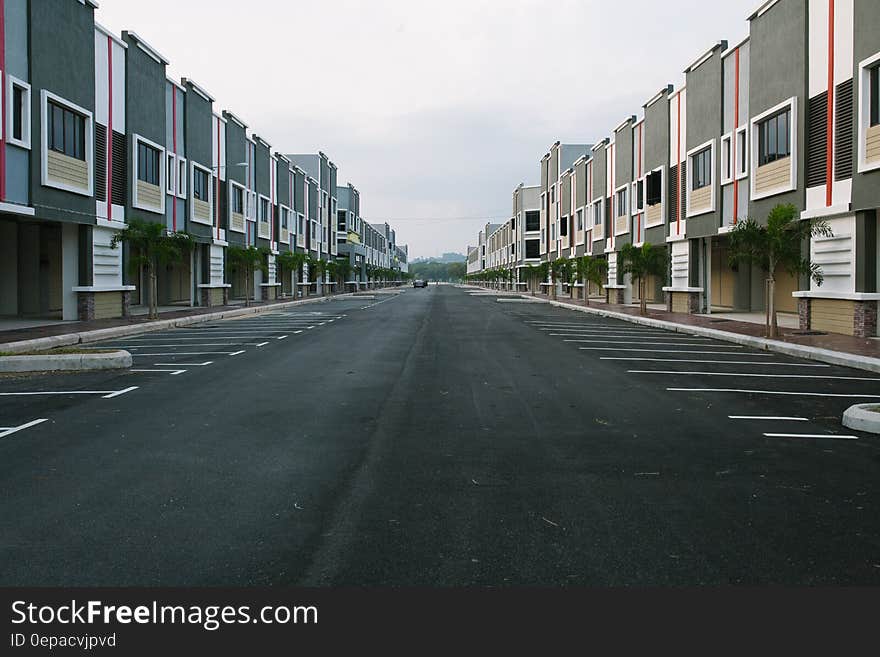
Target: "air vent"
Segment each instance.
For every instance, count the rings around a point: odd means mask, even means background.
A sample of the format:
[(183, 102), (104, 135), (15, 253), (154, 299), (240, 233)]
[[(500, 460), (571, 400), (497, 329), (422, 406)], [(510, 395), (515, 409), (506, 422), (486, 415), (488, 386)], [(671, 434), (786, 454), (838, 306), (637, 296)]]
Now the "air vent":
[(853, 135), (854, 130), (853, 113), (853, 78), (838, 85), (836, 93), (835, 144), (835, 180), (839, 181), (851, 178), (853, 174), (853, 163), (854, 157), (853, 146), (854, 142)]
[(106, 177), (107, 169), (106, 165), (107, 143), (107, 128), (103, 125), (99, 123), (95, 123), (95, 168), (94, 185), (95, 197), (97, 201), (106, 202), (107, 179)]
[(826, 184), (827, 152), (827, 91), (808, 100), (807, 121), (807, 142), (806, 183), (807, 187), (821, 186)]

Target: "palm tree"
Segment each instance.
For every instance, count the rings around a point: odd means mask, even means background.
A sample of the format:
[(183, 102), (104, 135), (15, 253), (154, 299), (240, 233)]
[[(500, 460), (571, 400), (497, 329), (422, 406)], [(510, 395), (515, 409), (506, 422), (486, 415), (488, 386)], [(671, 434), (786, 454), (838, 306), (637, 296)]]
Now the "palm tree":
[(729, 260), (732, 267), (740, 263), (759, 264), (766, 273), (765, 286), (766, 303), (765, 328), (767, 336), (772, 338), (778, 336), (778, 324), (775, 303), (776, 271), (780, 266), (793, 276), (807, 275), (820, 287), (825, 280), (820, 266), (803, 256), (802, 247), (810, 237), (833, 237), (833, 232), (825, 219), (800, 220), (795, 206), (790, 204), (776, 205), (770, 212), (765, 226), (750, 218), (738, 222), (729, 234)]
[(561, 257), (550, 262), (550, 273), (552, 286), (551, 289), (551, 296), (553, 300), (557, 299), (557, 282), (561, 280), (565, 281), (569, 270), (569, 264), (567, 258)]
[(291, 252), (285, 252), (277, 255), (276, 262), (280, 271), (294, 274), (292, 284), (294, 297), (296, 297), (300, 271), (302, 266), (305, 261), (305, 255), (301, 253)]
[(193, 250), (195, 243), (191, 235), (185, 232), (169, 232), (163, 224), (133, 218), (128, 220), (126, 227), (114, 235), (111, 241), (111, 247), (115, 249), (121, 243), (127, 244), (130, 249), (129, 265), (133, 274), (138, 274), (145, 269), (147, 274), (149, 303), (149, 319), (158, 319), (157, 269), (159, 265), (165, 265), (184, 261)]
[(336, 270), (339, 280), (343, 287), (343, 291), (345, 291), (345, 284), (353, 269), (353, 268), (348, 258), (336, 261)]
[(527, 263), (524, 267), (524, 272), (529, 291), (533, 297), (535, 293), (533, 286), (533, 281), (538, 271), (538, 267)]
[(245, 305), (250, 306), (250, 290), (255, 271), (259, 269), (266, 273), (268, 269), (266, 261), (267, 249), (252, 246), (244, 247), (231, 245), (227, 247), (227, 261), (229, 268), (233, 271), (243, 271), (245, 278)]
[(314, 278), (316, 286), (321, 282), (321, 295), (325, 295), (325, 289), (321, 279), (327, 269), (327, 262), (322, 259), (318, 258), (309, 257), (308, 263), (309, 265), (310, 278)]
[(668, 256), (665, 249), (658, 248), (649, 243), (645, 243), (640, 248), (628, 243), (622, 247), (620, 254), (622, 263), (621, 268), (622, 273), (629, 274), (638, 281), (638, 285), (640, 301), (640, 315), (647, 315), (647, 298), (646, 290), (648, 277), (653, 276), (659, 277), (664, 280), (668, 269)]
[(549, 275), (550, 269), (550, 262), (546, 261), (540, 264), (537, 268), (539, 281), (546, 282)]
[(578, 259), (577, 264), (578, 277), (582, 282), (584, 286), (584, 305), (589, 307), (589, 289), (591, 283), (603, 288), (606, 279), (608, 266), (606, 259), (589, 256), (584, 256)]

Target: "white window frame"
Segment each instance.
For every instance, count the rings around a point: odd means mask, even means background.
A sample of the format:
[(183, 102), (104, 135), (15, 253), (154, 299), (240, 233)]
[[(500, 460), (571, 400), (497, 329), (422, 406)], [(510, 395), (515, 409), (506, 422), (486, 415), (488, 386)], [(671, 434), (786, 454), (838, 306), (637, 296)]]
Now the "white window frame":
[[(644, 213), (646, 205), (645, 203), (646, 199), (645, 189), (646, 181), (646, 175), (632, 182), (629, 197), (630, 215), (633, 216)], [(642, 202), (641, 206), (638, 206), (638, 185), (642, 184)]]
[(645, 211), (646, 215), (645, 222), (645, 229), (664, 225), (666, 221), (668, 175), (668, 168), (662, 165), (653, 169), (647, 173), (650, 174), (661, 173), (661, 199), (660, 203), (661, 211), (661, 220), (657, 223), (649, 224), (647, 217), (647, 208), (652, 207), (647, 204), (647, 174), (644, 178), (645, 182), (644, 193)]
[[(271, 199), (267, 196), (260, 194), (257, 198), (257, 211), (258, 237), (265, 239), (269, 239), (271, 232), (270, 226), (271, 220)], [(269, 214), (270, 215), (264, 218), (262, 210), (264, 200), (266, 201)], [(265, 224), (266, 228), (266, 231), (263, 235), (262, 228)]]
[[(736, 152), (734, 160), (734, 180), (740, 180), (746, 178), (749, 174), (749, 161), (748, 154), (750, 149), (749, 147), (748, 124), (743, 124), (735, 129), (733, 139), (736, 146)], [(742, 136), (742, 148), (740, 148), (740, 136)]]
[[(229, 231), (244, 234), (247, 232), (247, 203), (248, 191), (246, 187), (242, 184), (232, 180), (229, 180), (228, 190), (229, 226)], [(231, 216), (234, 211), (233, 208), (233, 194), (236, 189), (240, 190), (242, 194), (242, 214), (245, 218), (242, 230), (238, 230), (231, 227)]]
[(188, 181), (187, 172), (188, 171), (186, 159), (176, 155), (177, 177), (177, 197), (186, 200), (187, 196)]
[[(798, 123), (797, 104), (797, 97), (792, 97), (757, 115), (750, 120), (750, 192), (752, 200), (757, 200), (793, 191), (797, 188), (797, 169), (798, 153), (797, 130)], [(758, 146), (758, 140), (759, 132), (756, 126), (764, 120), (786, 108), (790, 108), (789, 128), (790, 134), (790, 179), (788, 184), (760, 193), (756, 191), (756, 183), (759, 151)]]
[(210, 168), (197, 163), (191, 160), (189, 168), (189, 176), (191, 180), (194, 176), (194, 173), (196, 169), (206, 173), (208, 177), (208, 199), (210, 219), (208, 220), (197, 219), (194, 214), (195, 203), (190, 202), (190, 220), (198, 224), (214, 226), (214, 185), (212, 184), (213, 174)]
[[(736, 168), (733, 156), (733, 143), (734, 136), (732, 132), (721, 136), (720, 162), (720, 183), (722, 186), (730, 184), (734, 181)], [(726, 168), (729, 168), (730, 175), (726, 175)]]
[[(615, 221), (618, 217), (629, 216), (630, 199), (629, 196), (629, 184), (625, 184), (620, 186), (614, 190), (613, 201), (614, 216), (613, 218)], [(618, 194), (623, 191), (625, 198), (626, 208), (622, 214), (619, 210)]]
[(859, 90), (858, 105), (858, 173), (864, 173), (880, 169), (880, 162), (868, 163), (866, 149), (867, 132), (870, 120), (870, 70), (880, 62), (880, 51), (859, 62), (858, 77)]
[[(714, 138), (700, 145), (687, 151), (686, 157), (687, 167), (685, 184), (686, 186), (686, 218), (710, 213), (715, 211), (716, 205), (716, 183), (715, 185), (717, 163), (716, 154), (716, 143)], [(693, 157), (707, 149), (710, 149), (710, 180), (708, 186), (710, 189), (710, 207), (696, 211), (691, 211), (691, 198), (693, 190), (691, 183), (693, 172)]]
[[(279, 204), (279, 227), (283, 230), (287, 230), (291, 233), (291, 222), (290, 218), (292, 213), (290, 208), (283, 204)], [(283, 220), (286, 213), (287, 219), (287, 225), (285, 228)]]
[(176, 183), (176, 179), (178, 175), (177, 159), (175, 154), (167, 150), (165, 154), (166, 170), (166, 180), (165, 191), (166, 195), (176, 196), (176, 191), (177, 187)]
[[(600, 225), (604, 226), (605, 220), (604, 198), (600, 198), (590, 205), (592, 209), (591, 214), (591, 220), (590, 224), (592, 229)], [(592, 241), (602, 241), (606, 239), (604, 236), (605, 231), (603, 227), (603, 237), (598, 237), (594, 236)], [(603, 222), (598, 224), (595, 221), (595, 217), (597, 216), (596, 209), (598, 209), (598, 215)]]
[[(6, 84), (7, 112), (5, 131), (0, 126), (0, 131), (6, 135), (6, 143), (30, 150), (32, 145), (31, 102), (31, 85), (16, 77), (6, 73)], [(14, 110), (13, 103), (15, 86), (23, 89), (22, 106), (22, 139), (14, 139), (13, 134)]]
[[(94, 197), (94, 118), (91, 112), (43, 88), (41, 95), (41, 185), (84, 196)], [(50, 180), (48, 174), (48, 104), (50, 100), (85, 117), (84, 154), (88, 172), (88, 183), (86, 188), (81, 188)]]

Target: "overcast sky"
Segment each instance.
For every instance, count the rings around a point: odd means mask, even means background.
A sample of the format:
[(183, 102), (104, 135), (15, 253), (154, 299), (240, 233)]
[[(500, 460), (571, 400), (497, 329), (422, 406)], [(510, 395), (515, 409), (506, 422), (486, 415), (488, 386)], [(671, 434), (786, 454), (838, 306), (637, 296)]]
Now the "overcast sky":
[(487, 219), (508, 218), (514, 186), (539, 183), (539, 160), (553, 142), (596, 143), (667, 83), (681, 85), (684, 69), (718, 40), (727, 39), (731, 45), (747, 35), (747, 17), (760, 0), (667, 0), (555, 0), (551, 1), (445, 0), (430, 3), (413, 0), (149, 0), (101, 0), (96, 20), (117, 33), (132, 29), (170, 60), (169, 75), (191, 78), (216, 97), (220, 109), (232, 110), (280, 152), (326, 152), (339, 168), (339, 183), (351, 182), (361, 191), (362, 213), (368, 221), (389, 221), (397, 230), (399, 243), (409, 243), (411, 258), (464, 250)]

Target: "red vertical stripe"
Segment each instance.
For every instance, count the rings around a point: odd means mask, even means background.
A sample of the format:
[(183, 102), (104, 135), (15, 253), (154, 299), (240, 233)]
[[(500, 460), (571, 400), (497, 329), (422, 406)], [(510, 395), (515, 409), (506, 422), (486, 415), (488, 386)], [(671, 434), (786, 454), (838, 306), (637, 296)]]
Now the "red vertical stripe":
[(738, 171), (736, 166), (737, 154), (737, 129), (739, 126), (740, 102), (740, 50), (738, 47), (735, 52), (735, 72), (734, 111), (734, 122), (733, 133), (731, 141), (731, 161), (732, 171), (734, 179), (733, 184), (733, 224), (736, 225), (738, 221), (738, 181), (737, 177)]
[(676, 203), (677, 210), (676, 227), (676, 236), (680, 235), (681, 205), (681, 118), (681, 92), (676, 96), (677, 112), (677, 171), (676, 192), (677, 196)]
[(6, 71), (5, 50), (5, 0), (0, 0), (0, 70), (2, 70), (2, 75), (0, 75), (0, 118), (3, 122), (2, 129), (0, 129), (0, 201), (6, 201), (6, 101), (6, 86), (5, 82), (7, 73)]
[[(643, 123), (639, 124), (638, 159), (638, 174), (637, 179), (640, 179), (642, 175), (642, 131)], [(641, 241), (641, 213), (636, 214), (637, 226), (637, 243)], [(643, 187), (643, 201), (644, 199), (644, 185)]]
[(831, 206), (833, 199), (833, 147), (834, 91), (834, 59), (835, 55), (834, 46), (835, 24), (835, 0), (829, 0), (828, 17), (828, 75), (827, 108), (826, 149), (826, 206)]
[[(112, 170), (113, 158), (112, 154), (113, 132), (113, 40), (108, 36), (107, 42), (108, 46), (108, 115), (107, 142), (107, 177), (107, 219), (112, 222)], [(136, 152), (132, 156), (137, 157)]]
[[(175, 155), (177, 155), (177, 105), (176, 101), (177, 95), (177, 90), (172, 84), (171, 88), (172, 94), (172, 145)], [(175, 165), (178, 169), (178, 171), (168, 172), (168, 175), (173, 175), (176, 182), (173, 186), (174, 193), (172, 196), (173, 231), (177, 232), (177, 198), (176, 196), (179, 191), (180, 182), (177, 176), (179, 172), (179, 165), (175, 159)]]
[(220, 119), (217, 117), (217, 167), (216, 192), (214, 200), (215, 206), (215, 213), (217, 224), (217, 239), (220, 240), (220, 202), (219, 204), (220, 188), (221, 160), (220, 139)]

